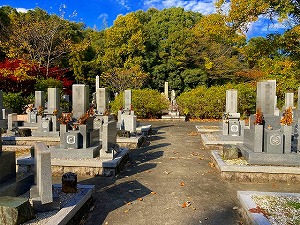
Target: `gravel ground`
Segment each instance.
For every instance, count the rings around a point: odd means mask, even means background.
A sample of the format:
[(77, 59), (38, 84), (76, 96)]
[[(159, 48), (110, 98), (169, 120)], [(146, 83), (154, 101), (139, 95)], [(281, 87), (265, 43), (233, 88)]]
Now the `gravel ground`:
[(283, 196), (257, 195), (253, 195), (252, 198), (259, 208), (255, 209), (261, 212), (259, 213), (263, 213), (265, 217), (267, 217), (269, 221), (272, 225), (299, 225), (300, 223), (300, 197), (290, 196)]
[[(82, 195), (84, 189), (78, 188), (76, 193), (65, 193), (60, 190), (62, 189), (58, 187), (54, 187), (53, 190), (53, 196), (59, 196), (59, 200), (62, 207), (66, 205), (70, 200), (76, 196)], [(51, 217), (55, 215), (59, 210), (52, 210), (54, 211), (50, 211), (42, 213), (36, 213), (36, 219), (34, 219), (22, 224), (23, 225), (42, 225), (47, 223), (51, 218)], [(31, 203), (29, 191), (19, 197), (29, 198), (29, 200)]]

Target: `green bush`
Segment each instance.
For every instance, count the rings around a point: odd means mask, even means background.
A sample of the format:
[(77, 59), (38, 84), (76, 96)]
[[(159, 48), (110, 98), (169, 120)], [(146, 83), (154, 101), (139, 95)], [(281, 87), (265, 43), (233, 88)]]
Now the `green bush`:
[(34, 101), (34, 97), (33, 95), (27, 96), (23, 96), (25, 95), (21, 92), (15, 93), (5, 93), (4, 91), (3, 96), (3, 103), (5, 108), (12, 109), (14, 113), (22, 114), (26, 105), (33, 102)]
[[(133, 109), (138, 118), (157, 118), (161, 116), (161, 111), (164, 110), (168, 109), (169, 103), (165, 97), (159, 92), (155, 90), (149, 89), (139, 89), (137, 90), (132, 90), (132, 103)], [(122, 108), (123, 104), (123, 93), (119, 94), (121, 95), (116, 96), (115, 100), (110, 104), (112, 113), (113, 113), (117, 114), (118, 110)]]
[(180, 112), (192, 118), (210, 119), (212, 118), (216, 119), (220, 119), (225, 111), (226, 99), (226, 90), (231, 89), (238, 89), (238, 112), (245, 114), (255, 113), (256, 92), (256, 88), (251, 84), (240, 84), (236, 85), (230, 84), (220, 86), (213, 86), (209, 88), (204, 86), (200, 86), (192, 90), (183, 93), (177, 98), (177, 102), (179, 107)]
[(63, 89), (63, 85), (62, 81), (52, 78), (48, 78), (46, 79), (42, 79), (38, 80), (36, 84), (35, 85), (35, 90), (40, 91), (45, 91), (43, 92), (47, 93), (48, 88), (60, 88), (61, 91)]

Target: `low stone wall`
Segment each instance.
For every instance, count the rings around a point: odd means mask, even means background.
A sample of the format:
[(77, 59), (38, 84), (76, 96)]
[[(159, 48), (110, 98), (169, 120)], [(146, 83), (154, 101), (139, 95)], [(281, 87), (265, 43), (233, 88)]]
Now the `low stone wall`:
[(300, 167), (275, 166), (269, 166), (249, 165), (245, 165), (241, 166), (237, 165), (228, 165), (222, 160), (217, 151), (212, 151), (212, 157), (213, 162), (220, 173), (221, 178), (225, 180), (231, 181), (246, 182), (253, 182), (262, 183), (273, 182), (296, 183), (300, 183)]
[(296, 183), (300, 182), (300, 175), (290, 174), (281, 174), (275, 173), (277, 174), (267, 173), (249, 173), (234, 171), (236, 172), (222, 172), (221, 170), (220, 174), (222, 179), (230, 181), (247, 182), (267, 183), (268, 182), (275, 182)]
[(94, 167), (76, 166), (78, 167), (72, 166), (51, 166), (52, 170), (52, 175), (55, 176), (61, 176), (65, 173), (70, 172), (76, 173), (77, 175), (86, 176), (95, 176), (102, 175), (103, 168), (101, 167)]

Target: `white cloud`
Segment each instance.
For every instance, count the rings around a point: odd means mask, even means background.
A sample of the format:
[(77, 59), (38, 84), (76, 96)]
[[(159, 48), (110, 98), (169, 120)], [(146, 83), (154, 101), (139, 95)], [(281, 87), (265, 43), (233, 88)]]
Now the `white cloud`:
[(26, 13), (31, 9), (20, 8), (16, 8), (17, 12)]
[(104, 13), (103, 13), (99, 15), (97, 19), (98, 19), (101, 20), (99, 19), (106, 20), (108, 18), (108, 14)]
[(279, 23), (276, 17), (273, 21), (270, 21), (269, 19), (262, 16), (259, 16), (259, 19), (256, 21), (252, 23), (249, 23), (248, 26), (247, 36), (250, 37), (259, 35), (261, 36), (265, 36), (266, 34), (278, 32), (280, 33), (284, 31), (284, 30), (288, 28), (286, 24), (284, 23)]
[(130, 10), (130, 6), (128, 5), (127, 0), (116, 0), (119, 5), (120, 3), (120, 5), (128, 10)]
[(191, 1), (181, 0), (145, 0), (144, 3), (145, 7), (149, 8), (150, 7), (154, 7), (158, 9), (168, 8), (173, 7), (181, 7), (185, 9), (185, 10), (189, 10), (199, 12), (205, 15), (210, 14), (215, 12), (215, 8), (214, 3), (212, 0), (205, 1), (189, 0)]

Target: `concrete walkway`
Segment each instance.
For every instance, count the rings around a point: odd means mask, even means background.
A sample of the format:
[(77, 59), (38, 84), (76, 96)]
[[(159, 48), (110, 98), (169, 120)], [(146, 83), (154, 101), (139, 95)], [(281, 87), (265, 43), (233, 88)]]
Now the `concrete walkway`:
[(202, 124), (198, 122), (186, 122), (155, 121), (143, 123), (152, 124), (153, 128), (158, 130), (157, 134), (151, 137), (151, 142), (149, 146), (130, 151), (130, 160), (122, 172), (116, 177), (98, 177), (85, 179), (81, 178), (81, 184), (96, 184), (94, 199), (94, 205), (84, 223), (85, 225), (112, 224), (120, 225), (124, 224), (137, 225), (141, 224), (154, 225), (185, 225), (192, 224), (223, 225), (245, 224), (239, 215), (240, 204), (237, 197), (237, 191), (268, 191), (297, 192), (300, 188), (300, 184), (270, 183), (233, 183), (221, 180), (217, 171), (211, 163), (210, 151), (205, 149), (201, 143), (200, 136), (196, 131), (195, 125)]

